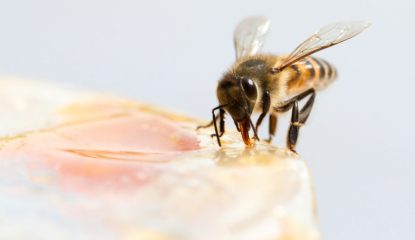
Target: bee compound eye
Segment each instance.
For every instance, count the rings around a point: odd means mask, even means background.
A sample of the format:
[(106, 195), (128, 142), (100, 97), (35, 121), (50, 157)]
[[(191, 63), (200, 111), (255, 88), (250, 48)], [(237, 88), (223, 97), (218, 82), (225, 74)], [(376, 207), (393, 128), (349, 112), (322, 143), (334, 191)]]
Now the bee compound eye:
[(244, 91), (249, 98), (256, 98), (257, 96), (257, 91), (256, 86), (253, 80), (248, 78), (243, 78), (241, 81), (242, 87)]

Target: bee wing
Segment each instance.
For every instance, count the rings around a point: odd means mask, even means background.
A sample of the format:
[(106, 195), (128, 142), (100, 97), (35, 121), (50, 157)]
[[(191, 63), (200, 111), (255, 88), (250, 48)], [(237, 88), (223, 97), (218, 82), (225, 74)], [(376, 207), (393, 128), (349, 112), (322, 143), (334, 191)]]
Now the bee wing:
[(234, 44), (236, 57), (237, 59), (243, 56), (248, 55), (255, 55), (262, 46), (264, 42), (270, 26), (270, 21), (264, 17), (258, 16), (256, 17), (249, 17), (241, 21), (237, 26), (234, 32)]
[(309, 38), (302, 43), (276, 68), (280, 70), (292, 64), (305, 57), (323, 49), (327, 48), (340, 43), (349, 39), (357, 35), (371, 25), (365, 21), (352, 21), (350, 22), (342, 22), (334, 23), (327, 25), (323, 27)]

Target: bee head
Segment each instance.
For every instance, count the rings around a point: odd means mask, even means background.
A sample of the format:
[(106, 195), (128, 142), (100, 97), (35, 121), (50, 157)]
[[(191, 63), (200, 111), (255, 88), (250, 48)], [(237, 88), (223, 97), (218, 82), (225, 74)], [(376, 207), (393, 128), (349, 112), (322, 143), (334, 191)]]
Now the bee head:
[(248, 77), (244, 76), (235, 76), (231, 74), (226, 74), (219, 82), (217, 89), (217, 95), (220, 105), (225, 105), (224, 109), (230, 114), (233, 119), (239, 126), (241, 130), (242, 136), (246, 144), (248, 145), (249, 139), (248, 132), (250, 128), (250, 117), (253, 111), (254, 107), (256, 103), (258, 94), (257, 87), (254, 80)]

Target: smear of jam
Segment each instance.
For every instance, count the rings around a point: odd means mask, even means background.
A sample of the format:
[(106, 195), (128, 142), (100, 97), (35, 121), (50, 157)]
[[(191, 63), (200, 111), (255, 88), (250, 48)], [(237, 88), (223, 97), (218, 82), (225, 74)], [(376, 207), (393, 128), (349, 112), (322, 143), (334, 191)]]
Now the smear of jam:
[[(75, 114), (80, 116), (74, 117), (73, 111), (70, 115), (74, 120), (78, 117), (78, 121), (73, 121), (64, 125), (2, 140), (0, 154), (1, 159), (18, 159), (24, 163), (24, 167), (29, 174), (41, 171), (48, 171), (52, 177), (43, 181), (56, 181), (61, 187), (79, 191), (91, 192), (91, 190), (103, 188), (123, 189), (136, 188), (152, 180), (163, 171), (163, 164), (169, 162), (176, 156), (185, 152), (199, 149), (199, 143), (195, 132), (183, 128), (180, 123), (153, 113), (149, 113), (102, 104), (92, 105)], [(84, 118), (84, 116), (96, 116), (93, 118)]]

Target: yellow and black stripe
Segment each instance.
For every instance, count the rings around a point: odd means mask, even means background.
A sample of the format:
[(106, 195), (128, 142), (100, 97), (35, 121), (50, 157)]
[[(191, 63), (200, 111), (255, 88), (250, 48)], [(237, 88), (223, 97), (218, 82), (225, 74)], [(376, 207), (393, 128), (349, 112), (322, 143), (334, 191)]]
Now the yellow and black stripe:
[(320, 90), (324, 88), (334, 81), (337, 76), (337, 72), (334, 66), (324, 60), (320, 58), (310, 57), (306, 57), (300, 61), (288, 67), (291, 71), (291, 77), (288, 83), (288, 89), (290, 93), (295, 93), (304, 91), (310, 88), (315, 88), (316, 90)]

